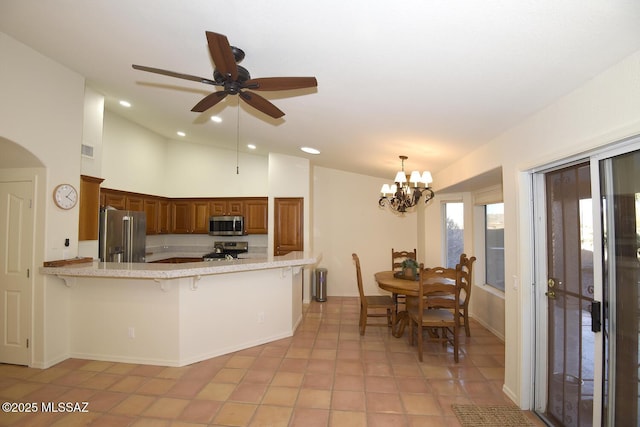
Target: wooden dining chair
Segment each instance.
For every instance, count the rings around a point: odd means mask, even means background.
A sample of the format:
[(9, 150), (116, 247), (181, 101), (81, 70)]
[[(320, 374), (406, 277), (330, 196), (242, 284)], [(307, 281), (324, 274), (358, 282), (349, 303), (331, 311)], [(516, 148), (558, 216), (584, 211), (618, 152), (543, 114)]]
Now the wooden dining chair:
[[(392, 298), (387, 295), (365, 295), (363, 285), (359, 257), (353, 252), (352, 257), (355, 262), (358, 288), (360, 300), (360, 310), (359, 325), (360, 335), (365, 335), (365, 330), (367, 325), (372, 326), (385, 326), (392, 327), (395, 320), (395, 304)], [(369, 317), (374, 318), (386, 317), (387, 321), (383, 324), (378, 322), (368, 323)]]
[[(472, 284), (471, 278), (472, 276), (472, 266), (476, 259), (475, 257), (468, 258), (466, 254), (460, 254), (460, 260), (456, 267), (460, 267), (461, 274), (458, 280), (458, 286), (460, 287), (459, 300), (459, 320), (465, 328), (465, 335), (470, 338), (469, 305), (471, 296)], [(428, 296), (426, 304), (428, 308), (447, 308), (453, 310), (454, 306), (452, 302), (447, 300), (454, 298), (451, 294), (450, 295), (436, 298)], [(435, 267), (437, 269), (443, 267)]]
[[(402, 262), (407, 259), (417, 260), (417, 251), (414, 247), (413, 251), (396, 251), (393, 247), (391, 251), (392, 267), (392, 271), (397, 272), (402, 271)], [(406, 304), (406, 295), (394, 294), (393, 298), (396, 303), (396, 313), (398, 310), (398, 304)]]
[(392, 271), (402, 271), (402, 262), (409, 258), (417, 261), (417, 251), (414, 247), (413, 251), (396, 251), (392, 248), (391, 252), (392, 254), (391, 259), (392, 257)]
[[(447, 343), (453, 344), (454, 361), (458, 363), (459, 342), (458, 335), (460, 310), (459, 309), (459, 296), (460, 288), (458, 284), (460, 272), (459, 265), (455, 269), (439, 267), (426, 269), (420, 264), (420, 276), (418, 282), (418, 296), (407, 298), (407, 310), (409, 321), (409, 341), (412, 346), (417, 337), (417, 343), (419, 360), (423, 362), (423, 343), (425, 331), (431, 341), (441, 342), (445, 347)], [(426, 303), (429, 298), (435, 305), (431, 307)]]
[(466, 336), (470, 338), (469, 311), (469, 305), (471, 296), (472, 284), (472, 267), (476, 259), (475, 255), (469, 258), (463, 252), (460, 256), (460, 260), (459, 265), (461, 269), (461, 274), (459, 279), (460, 293), (459, 301), (460, 319), (464, 326)]

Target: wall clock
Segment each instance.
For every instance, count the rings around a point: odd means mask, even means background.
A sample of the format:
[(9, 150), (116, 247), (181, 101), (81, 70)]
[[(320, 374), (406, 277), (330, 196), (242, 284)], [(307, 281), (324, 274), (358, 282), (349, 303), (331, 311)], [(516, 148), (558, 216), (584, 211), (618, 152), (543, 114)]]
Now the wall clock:
[(78, 199), (78, 195), (77, 191), (73, 185), (69, 184), (61, 184), (56, 186), (53, 192), (53, 198), (55, 203), (59, 208), (67, 210), (73, 208), (77, 203)]

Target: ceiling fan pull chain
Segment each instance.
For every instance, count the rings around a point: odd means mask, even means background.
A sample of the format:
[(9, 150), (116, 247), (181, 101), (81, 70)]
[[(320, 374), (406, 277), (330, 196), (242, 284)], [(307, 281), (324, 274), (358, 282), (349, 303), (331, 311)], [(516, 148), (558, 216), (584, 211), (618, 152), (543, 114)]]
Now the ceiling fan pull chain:
[(237, 110), (237, 130), (236, 134), (237, 134), (236, 160), (236, 174), (239, 175), (239, 124), (240, 108), (239, 106), (240, 104), (238, 99)]

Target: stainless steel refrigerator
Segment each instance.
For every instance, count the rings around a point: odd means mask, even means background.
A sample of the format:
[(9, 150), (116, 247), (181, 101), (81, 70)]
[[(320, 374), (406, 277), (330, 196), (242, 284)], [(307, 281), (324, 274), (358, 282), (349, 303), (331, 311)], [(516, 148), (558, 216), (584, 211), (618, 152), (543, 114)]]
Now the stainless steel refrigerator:
[(141, 212), (109, 209), (105, 209), (100, 211), (99, 242), (99, 257), (102, 262), (145, 262), (146, 238), (146, 216), (145, 212)]

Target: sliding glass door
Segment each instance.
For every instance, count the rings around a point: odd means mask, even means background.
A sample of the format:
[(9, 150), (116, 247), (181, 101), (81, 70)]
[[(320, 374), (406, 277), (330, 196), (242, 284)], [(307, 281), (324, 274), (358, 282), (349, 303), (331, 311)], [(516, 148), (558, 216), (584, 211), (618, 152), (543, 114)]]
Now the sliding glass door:
[(536, 338), (535, 411), (552, 426), (640, 426), (640, 147), (640, 137), (578, 161), (556, 166), (534, 174), (536, 249)]
[(604, 390), (604, 414), (605, 425), (614, 426), (639, 426), (639, 378), (638, 373), (640, 365), (639, 349), (640, 293), (640, 151), (634, 151), (600, 161), (602, 214), (603, 218), (604, 250), (604, 330), (605, 346), (604, 371), (605, 375)]

